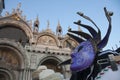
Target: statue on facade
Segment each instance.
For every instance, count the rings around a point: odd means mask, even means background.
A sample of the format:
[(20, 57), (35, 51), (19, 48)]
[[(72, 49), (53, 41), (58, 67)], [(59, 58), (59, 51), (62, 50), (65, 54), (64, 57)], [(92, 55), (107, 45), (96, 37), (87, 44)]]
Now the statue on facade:
[(2, 12), (2, 11), (5, 7), (4, 0), (0, 0), (0, 16)]
[[(106, 69), (109, 65), (113, 73), (113, 71), (115, 71), (118, 73), (116, 74), (120, 73), (120, 68), (116, 62), (118, 62), (120, 61), (120, 57), (117, 51), (110, 50), (102, 51), (102, 50), (107, 44), (111, 31), (112, 26), (111, 25), (111, 17), (113, 14), (113, 12), (109, 12), (105, 7), (104, 10), (104, 11), (108, 21), (109, 25), (107, 32), (104, 38), (102, 40), (101, 37), (101, 32), (97, 25), (87, 16), (82, 13), (78, 12), (77, 14), (93, 23), (95, 27), (96, 27), (98, 31), (97, 31), (90, 26), (88, 25), (82, 24), (80, 20), (77, 22), (73, 22), (76, 24), (82, 27), (87, 29), (90, 33), (90, 34), (84, 32), (78, 31), (69, 30), (68, 33), (69, 36), (74, 39), (79, 43), (81, 43), (72, 51), (71, 55), (71, 59), (68, 60), (60, 64), (60, 65), (71, 64), (70, 68), (72, 72), (72, 75), (70, 80), (108, 80), (109, 79), (104, 78), (105, 79), (98, 79), (99, 73), (104, 69)], [(116, 80), (119, 80), (120, 78), (118, 75), (117, 78)], [(117, 60), (113, 58), (115, 58), (116, 55), (118, 58)], [(84, 38), (80, 38), (81, 35)], [(110, 78), (109, 80), (112, 80)]]

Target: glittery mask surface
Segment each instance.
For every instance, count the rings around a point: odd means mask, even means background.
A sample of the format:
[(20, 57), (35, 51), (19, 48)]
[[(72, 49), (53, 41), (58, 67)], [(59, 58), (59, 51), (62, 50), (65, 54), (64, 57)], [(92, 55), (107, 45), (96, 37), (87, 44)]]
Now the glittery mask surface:
[(90, 41), (84, 41), (86, 42), (82, 42), (79, 46), (75, 48), (71, 55), (72, 61), (71, 66), (70, 67), (72, 71), (81, 71), (89, 67), (92, 63), (94, 59), (95, 55), (95, 53), (92, 45)]
[[(95, 23), (91, 18), (80, 12), (77, 12), (77, 14), (89, 21), (97, 28), (97, 32), (95, 29), (88, 25), (81, 23), (81, 20), (79, 20), (76, 22), (73, 23), (78, 24), (76, 25), (80, 26), (88, 30), (90, 34), (80, 31), (76, 31), (71, 29), (71, 28), (69, 29), (67, 35), (68, 33), (68, 37), (69, 36), (78, 42), (79, 44), (73, 51), (71, 54), (71, 59), (69, 59), (65, 61), (62, 64), (61, 62), (62, 66), (64, 64), (68, 64), (69, 62), (69, 65), (72, 60), (71, 66), (70, 67), (72, 71), (81, 71), (86, 69), (92, 65), (95, 57), (97, 57), (95, 56), (99, 54), (95, 53), (100, 51), (98, 50), (102, 50), (107, 44), (111, 31), (112, 26), (111, 23), (111, 17), (113, 14), (114, 13), (106, 10), (108, 9), (104, 8), (105, 15), (109, 23), (109, 26), (107, 32), (103, 38), (101, 40), (101, 32), (97, 25)], [(71, 44), (72, 48), (74, 47)]]

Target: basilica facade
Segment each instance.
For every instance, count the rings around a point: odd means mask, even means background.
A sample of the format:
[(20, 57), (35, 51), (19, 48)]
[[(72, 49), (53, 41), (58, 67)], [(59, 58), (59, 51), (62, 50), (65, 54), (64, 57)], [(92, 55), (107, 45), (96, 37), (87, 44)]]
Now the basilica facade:
[(47, 26), (45, 30), (41, 30), (42, 26), (39, 29), (40, 23), (38, 16), (34, 22), (26, 20), (26, 17), (22, 15), (22, 10), (21, 12), (20, 7), (16, 7), (18, 8), (12, 10), (12, 12), (6, 12), (5, 16), (0, 17), (0, 80), (33, 80), (38, 79), (38, 74), (34, 75), (34, 73), (39, 67), (44, 65), (45, 66), (49, 69), (51, 69), (62, 74), (63, 74), (64, 78), (69, 78), (71, 73), (69, 67), (69, 65), (63, 66), (58, 66), (58, 64), (70, 58), (70, 54), (73, 47), (77, 46), (78, 43), (74, 40), (69, 37), (69, 36), (65, 34), (64, 36), (62, 33), (63, 31), (59, 21), (58, 20), (58, 25), (54, 26), (55, 28), (56, 26), (56, 30), (55, 32), (50, 29), (49, 25), (49, 21), (48, 21), (46, 26)]

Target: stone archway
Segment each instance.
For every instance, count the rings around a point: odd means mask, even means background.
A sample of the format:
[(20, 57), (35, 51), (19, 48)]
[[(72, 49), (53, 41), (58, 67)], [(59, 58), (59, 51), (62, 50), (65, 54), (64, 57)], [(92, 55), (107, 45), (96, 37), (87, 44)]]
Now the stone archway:
[(48, 69), (51, 69), (55, 71), (55, 72), (59, 72), (62, 73), (62, 68), (56, 65), (59, 63), (59, 62), (53, 59), (48, 59), (44, 61), (41, 65), (43, 65), (47, 66)]
[(22, 21), (12, 19), (9, 17), (5, 18), (1, 18), (0, 23), (0, 28), (10, 25), (11, 27), (11, 25), (17, 28), (19, 28), (24, 31), (29, 39), (31, 40), (33, 36), (32, 31), (32, 30), (28, 24), (21, 20)]
[(0, 62), (3, 63), (4, 67), (7, 67), (13, 69), (20, 68), (21, 64), (20, 58), (19, 57), (16, 53), (16, 52), (8, 48), (4, 47), (0, 47)]
[(24, 50), (22, 46), (18, 43), (12, 40), (5, 39), (1, 39), (0, 42), (0, 76), (3, 76), (0, 80), (2, 79), (7, 80), (20, 80), (23, 78), (20, 76), (23, 76), (24, 70), (26, 68), (27, 58), (25, 52), (24, 54)]
[(27, 62), (28, 64), (28, 58), (26, 54), (24, 49), (23, 48), (20, 43), (13, 41), (15, 40), (5, 39), (0, 39), (0, 62), (2, 58), (3, 61), (6, 61), (7, 63), (16, 64), (20, 67), (19, 68), (23, 69), (24, 67), (25, 69)]
[[(18, 25), (14, 26), (16, 25), (11, 25), (7, 24), (9, 25), (5, 25), (2, 27), (0, 27), (0, 38), (6, 38), (19, 42), (24, 46), (27, 45), (25, 44), (29, 42), (29, 39), (27, 35), (24, 30), (19, 27), (15, 27)], [(18, 35), (19, 35), (19, 36), (18, 37)]]
[(8, 74), (0, 72), (0, 80), (10, 80), (10, 78)]
[(0, 80), (15, 80), (16, 79), (13, 72), (8, 70), (9, 69), (1, 68), (0, 69)]
[[(0, 80), (13, 80), (18, 79), (17, 76), (18, 74), (19, 76), (19, 72), (18, 69), (20, 69), (21, 65), (20, 61), (18, 60), (20, 60), (19, 57), (14, 53), (16, 52), (8, 48), (2, 47), (0, 47), (0, 65), (1, 63), (0, 68), (0, 76), (3, 76), (1, 77), (0, 77), (1, 79)], [(16, 74), (16, 75), (13, 74), (17, 73)]]
[(57, 65), (62, 62), (61, 61), (61, 60), (56, 57), (52, 56), (49, 56), (45, 57), (40, 61), (39, 66), (42, 65), (48, 66), (46, 67), (49, 69), (51, 69), (55, 71), (55, 72), (59, 72), (63, 74), (64, 74), (64, 68), (60, 66)]

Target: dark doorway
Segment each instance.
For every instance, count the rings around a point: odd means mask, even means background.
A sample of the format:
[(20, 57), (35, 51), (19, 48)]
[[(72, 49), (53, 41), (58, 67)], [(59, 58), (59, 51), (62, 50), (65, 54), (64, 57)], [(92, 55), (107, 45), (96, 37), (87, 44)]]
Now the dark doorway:
[(0, 80), (6, 80), (4, 75), (2, 74), (0, 74)]
[(59, 63), (59, 62), (55, 60), (51, 59), (48, 59), (41, 64), (42, 65), (48, 66), (47, 67), (48, 69), (52, 69), (56, 72), (64, 73), (62, 71), (62, 67), (56, 65)]
[(0, 80), (10, 80), (10, 78), (6, 73), (2, 72), (0, 72)]

